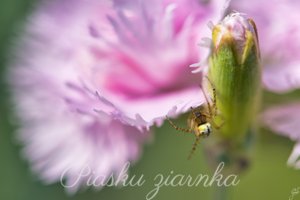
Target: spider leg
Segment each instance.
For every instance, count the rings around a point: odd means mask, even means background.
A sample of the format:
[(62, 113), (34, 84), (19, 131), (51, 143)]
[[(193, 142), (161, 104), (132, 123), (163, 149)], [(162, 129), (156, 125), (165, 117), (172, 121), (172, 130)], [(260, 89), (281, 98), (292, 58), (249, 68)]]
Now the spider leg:
[(216, 96), (217, 96), (215, 87), (214, 85), (207, 76), (203, 76), (206, 78), (210, 85), (212, 89), (213, 95), (212, 101), (213, 105), (211, 110), (214, 112), (212, 112), (214, 117), (215, 116), (217, 115), (217, 109), (218, 111), (217, 106), (217, 100)]
[(205, 92), (202, 86), (200, 85), (199, 85), (203, 94), (206, 101), (209, 113), (210, 116), (215, 116), (213, 114), (211, 105)]
[[(214, 128), (219, 129), (224, 125), (225, 121), (225, 119), (223, 115), (219, 113), (218, 114), (217, 101), (217, 93), (214, 85), (206, 75), (205, 77), (211, 86), (213, 94), (213, 98), (212, 100), (213, 104), (211, 110), (213, 110), (213, 114), (211, 118), (211, 122), (214, 127)], [(221, 124), (218, 125), (214, 120), (214, 119), (216, 116), (220, 117), (222, 121)]]
[(179, 131), (181, 131), (187, 133), (193, 133), (193, 130), (192, 129), (184, 128), (179, 127), (172, 122), (167, 115), (166, 118), (167, 120), (173, 128)]
[(196, 114), (193, 107), (190, 107), (191, 111), (194, 115), (195, 117), (196, 115)]
[(200, 136), (197, 136), (192, 148), (189, 154), (188, 159), (189, 160), (190, 160), (195, 151), (200, 140)]
[(217, 124), (212, 120), (210, 122), (215, 129), (219, 129), (224, 125), (225, 121), (224, 121), (220, 124), (219, 125)]
[(221, 119), (222, 120), (221, 124), (217, 126), (217, 127), (221, 128), (225, 123), (225, 119), (223, 115), (222, 114), (218, 114), (218, 115)]

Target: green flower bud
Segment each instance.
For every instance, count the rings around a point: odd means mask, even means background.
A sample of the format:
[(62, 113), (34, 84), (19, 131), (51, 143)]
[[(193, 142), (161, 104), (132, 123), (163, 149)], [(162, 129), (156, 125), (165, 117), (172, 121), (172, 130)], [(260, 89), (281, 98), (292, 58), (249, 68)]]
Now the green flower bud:
[(259, 104), (260, 94), (260, 81), (261, 77), (260, 62), (260, 56), (257, 31), (254, 23), (251, 19), (247, 19), (242, 15), (238, 13), (233, 13), (228, 16), (218, 24), (213, 27), (212, 32), (212, 48), (211, 55), (209, 59), (209, 68), (208, 77), (216, 91), (217, 107), (221, 117), (217, 117), (216, 121), (224, 121), (224, 125), (220, 129), (218, 134), (223, 138), (242, 140), (249, 131), (253, 129), (254, 122)]

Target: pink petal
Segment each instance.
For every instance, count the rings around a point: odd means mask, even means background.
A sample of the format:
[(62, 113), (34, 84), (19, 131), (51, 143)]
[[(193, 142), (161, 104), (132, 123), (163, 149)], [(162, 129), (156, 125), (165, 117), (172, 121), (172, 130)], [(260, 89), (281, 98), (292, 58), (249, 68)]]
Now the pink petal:
[(300, 169), (300, 159), (299, 161), (300, 157), (300, 142), (298, 142), (294, 147), (294, 148), (288, 160), (288, 165), (292, 166), (296, 169)]
[(290, 91), (295, 89), (300, 88), (300, 62), (296, 61), (293, 63), (285, 63), (285, 65), (284, 66), (280, 65), (270, 66), (265, 68), (263, 72), (263, 83), (267, 89), (271, 90), (272, 91), (281, 93), (284, 92)]
[(299, 162), (300, 156), (300, 125), (299, 121), (300, 117), (300, 103), (293, 103), (295, 104), (284, 105), (271, 108), (264, 112), (262, 116), (263, 116), (263, 121), (264, 125), (265, 125), (276, 133), (288, 137), (292, 140), (296, 141), (297, 143), (294, 148), (288, 160), (288, 165), (295, 167), (296, 169), (300, 169), (300, 160)]
[(300, 141), (300, 125), (299, 121), (300, 117), (300, 103), (295, 103), (293, 104), (283, 105), (269, 108), (264, 112), (262, 116), (263, 118), (263, 122), (267, 127), (281, 135), (286, 136), (295, 141)]
[[(113, 120), (105, 114), (99, 115), (97, 117), (80, 113), (70, 112), (67, 106), (61, 104), (59, 99), (48, 97), (45, 100), (45, 95), (41, 94), (37, 97), (44, 99), (43, 103), (48, 106), (46, 107), (31, 98), (22, 97), (22, 104), (18, 104), (18, 109), (26, 113), (26, 117), (21, 115), (22, 125), (19, 132), (23, 133), (19, 137), (21, 141), (26, 145), (22, 153), (29, 161), (35, 173), (39, 174), (42, 179), (47, 183), (59, 182), (62, 177), (69, 185), (75, 185), (67, 189), (73, 194), (80, 186), (86, 186), (88, 177), (94, 179), (101, 176), (108, 178), (112, 174), (118, 174), (125, 163), (137, 160), (141, 152), (141, 145), (149, 135), (146, 133), (141, 133), (137, 128), (122, 124), (119, 121)], [(92, 172), (87, 176), (78, 178), (81, 172), (87, 166)], [(38, 95), (32, 93), (30, 95)], [(66, 174), (63, 173), (68, 170)]]

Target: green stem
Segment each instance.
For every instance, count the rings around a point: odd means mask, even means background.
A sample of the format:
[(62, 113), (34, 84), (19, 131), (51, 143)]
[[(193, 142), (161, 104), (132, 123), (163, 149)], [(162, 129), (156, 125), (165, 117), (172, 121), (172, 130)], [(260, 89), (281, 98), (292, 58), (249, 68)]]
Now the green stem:
[(228, 198), (228, 188), (224, 186), (215, 186), (214, 195), (213, 199), (216, 200), (227, 200)]

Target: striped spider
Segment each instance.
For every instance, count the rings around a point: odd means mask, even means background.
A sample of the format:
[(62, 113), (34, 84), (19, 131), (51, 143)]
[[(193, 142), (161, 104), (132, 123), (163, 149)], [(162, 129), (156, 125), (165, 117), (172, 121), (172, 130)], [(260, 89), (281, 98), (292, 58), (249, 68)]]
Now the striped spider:
[(212, 128), (216, 129), (220, 129), (224, 123), (223, 121), (221, 125), (217, 125), (214, 120), (216, 116), (222, 116), (218, 114), (218, 112), (216, 98), (216, 90), (214, 86), (210, 80), (206, 77), (211, 86), (213, 94), (213, 98), (209, 100), (206, 94), (201, 85), (200, 84), (200, 88), (202, 91), (206, 101), (206, 104), (199, 106), (195, 108), (191, 107), (191, 111), (187, 120), (188, 128), (183, 128), (179, 127), (172, 122), (167, 115), (166, 118), (173, 128), (179, 131), (181, 131), (187, 133), (191, 133), (195, 135), (196, 139), (194, 143), (191, 151), (188, 157), (189, 160), (193, 154), (194, 153), (199, 142), (201, 137), (208, 137), (212, 132)]

